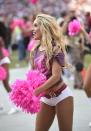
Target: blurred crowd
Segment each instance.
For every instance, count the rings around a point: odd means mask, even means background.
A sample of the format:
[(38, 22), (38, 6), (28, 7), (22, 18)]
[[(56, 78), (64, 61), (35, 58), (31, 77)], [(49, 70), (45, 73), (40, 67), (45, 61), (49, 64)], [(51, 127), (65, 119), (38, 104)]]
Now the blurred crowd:
[[(28, 45), (32, 39), (33, 34), (32, 33), (32, 25), (36, 15), (40, 12), (47, 13), (52, 15), (55, 16), (60, 27), (60, 31), (62, 31), (64, 35), (66, 47), (67, 47), (68, 58), (67, 58), (71, 64), (75, 66), (74, 76), (66, 71), (65, 74), (69, 77), (70, 75), (70, 78), (74, 79), (75, 82), (74, 87), (77, 88), (82, 88), (83, 80), (81, 73), (78, 73), (84, 70), (84, 56), (87, 54), (91, 54), (91, 13), (88, 8), (84, 8), (84, 2), (87, 7), (89, 6), (90, 1), (80, 0), (78, 2), (74, 0), (73, 1), (67, 0), (49, 0), (47, 1), (43, 0), (39, 0), (37, 4), (36, 5), (30, 4), (28, 8), (30, 7), (31, 11), (26, 13), (22, 12), (21, 11), (11, 16), (11, 14), (9, 15), (1, 14), (0, 19), (0, 35), (3, 39), (5, 44), (5, 48), (12, 52), (12, 51), (17, 50), (18, 50), (18, 57), (19, 61), (26, 60), (27, 58), (28, 52), (27, 54)], [(78, 35), (74, 37), (70, 37), (68, 33), (68, 23), (75, 19), (76, 19), (80, 21), (82, 26), (81, 31)]]

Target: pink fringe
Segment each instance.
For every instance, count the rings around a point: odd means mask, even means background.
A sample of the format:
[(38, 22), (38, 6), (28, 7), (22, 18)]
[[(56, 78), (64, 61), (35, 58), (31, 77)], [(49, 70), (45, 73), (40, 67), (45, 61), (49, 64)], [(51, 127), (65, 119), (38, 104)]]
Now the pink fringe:
[(40, 99), (42, 95), (37, 96), (39, 97), (34, 96), (34, 89), (37, 88), (46, 81), (46, 77), (38, 71), (36, 70), (32, 70), (34, 71), (29, 71), (27, 74), (27, 80), (16, 80), (11, 86), (12, 90), (10, 94), (10, 97), (14, 104), (18, 107), (19, 107), (25, 112), (33, 114), (34, 113), (39, 112), (40, 108)]
[(31, 41), (29, 42), (27, 50), (30, 51), (33, 49), (36, 43), (36, 40), (32, 39), (33, 40), (29, 40)]

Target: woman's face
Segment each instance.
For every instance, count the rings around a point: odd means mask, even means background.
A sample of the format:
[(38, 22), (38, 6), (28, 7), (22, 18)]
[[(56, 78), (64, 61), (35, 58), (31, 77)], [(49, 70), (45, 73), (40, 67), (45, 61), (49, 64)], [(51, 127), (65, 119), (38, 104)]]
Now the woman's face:
[(41, 40), (42, 36), (42, 34), (40, 30), (40, 27), (37, 21), (37, 20), (36, 18), (33, 24), (33, 38), (36, 40)]

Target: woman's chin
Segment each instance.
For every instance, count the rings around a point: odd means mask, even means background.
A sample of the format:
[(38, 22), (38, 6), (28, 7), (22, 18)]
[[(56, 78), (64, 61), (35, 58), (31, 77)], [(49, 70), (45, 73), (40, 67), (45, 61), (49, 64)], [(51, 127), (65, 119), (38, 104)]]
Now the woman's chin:
[(35, 41), (36, 40), (38, 39), (34, 37)]
[(36, 37), (32, 37), (36, 40), (40, 40), (40, 39)]

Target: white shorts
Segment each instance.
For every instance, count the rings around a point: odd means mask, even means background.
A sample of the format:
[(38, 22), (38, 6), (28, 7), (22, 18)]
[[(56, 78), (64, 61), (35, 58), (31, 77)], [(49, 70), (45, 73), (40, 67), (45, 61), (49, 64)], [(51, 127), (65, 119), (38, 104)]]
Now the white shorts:
[(46, 104), (51, 106), (55, 106), (61, 101), (70, 96), (74, 97), (73, 96), (73, 95), (72, 91), (68, 88), (70, 87), (66, 87), (61, 93), (59, 96), (55, 97), (49, 99), (45, 97), (41, 97), (40, 101), (45, 103)]
[(0, 65), (6, 64), (4, 63), (10, 64), (10, 59), (8, 57), (4, 57), (4, 58), (0, 60)]

